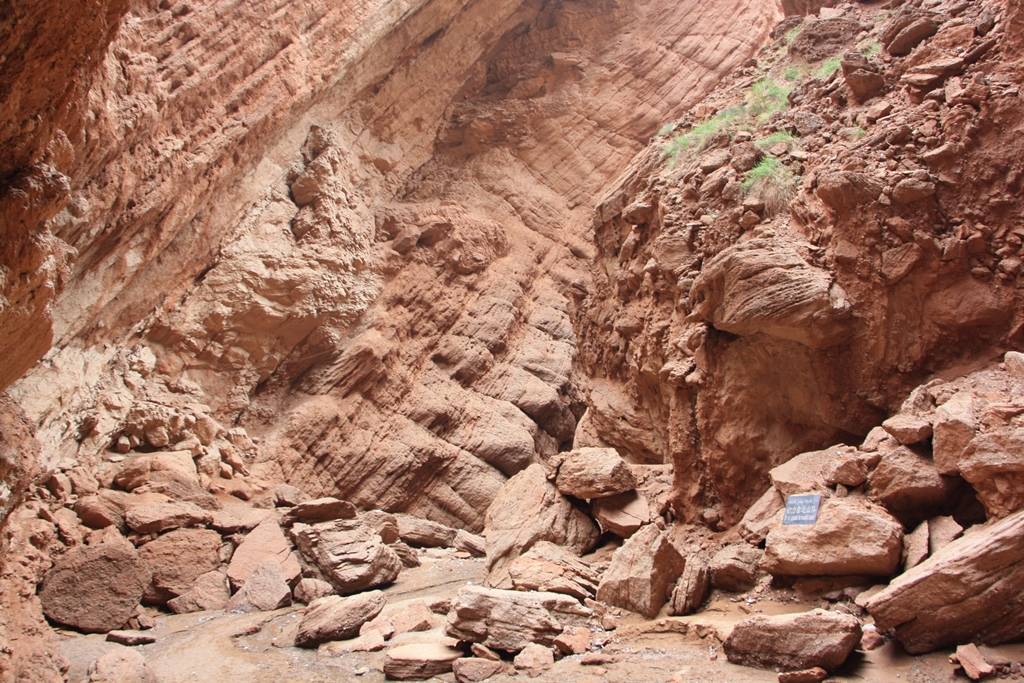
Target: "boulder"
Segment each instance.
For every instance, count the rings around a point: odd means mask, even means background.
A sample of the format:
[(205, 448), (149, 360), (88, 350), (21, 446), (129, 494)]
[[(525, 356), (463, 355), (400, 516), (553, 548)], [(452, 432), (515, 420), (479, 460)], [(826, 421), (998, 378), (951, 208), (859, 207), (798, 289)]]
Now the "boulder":
[(413, 547), (451, 547), (457, 533), (455, 529), (439, 523), (405, 514), (395, 514), (398, 524), (399, 536), (402, 541)]
[(298, 647), (316, 647), (324, 642), (349, 639), (359, 635), (362, 625), (379, 615), (388, 600), (382, 592), (375, 590), (348, 597), (330, 595), (311, 602), (300, 624), (295, 643)]
[(1005, 427), (975, 436), (964, 450), (958, 461), (958, 468), (963, 478), (973, 486), (990, 519), (997, 519), (1024, 508), (1024, 432), (1015, 427)]
[(866, 606), (880, 631), (895, 629), (896, 637), (911, 654), (919, 654), (968, 642), (977, 642), (991, 645), (1024, 639), (1024, 511), (1019, 511), (983, 527), (973, 527), (925, 561), (894, 579), (889, 586), (867, 601)]
[(270, 510), (261, 509), (238, 505), (230, 508), (214, 511), (209, 526), (219, 532), (226, 534), (233, 534), (241, 532), (249, 532), (274, 514)]
[(93, 529), (100, 529), (112, 526), (122, 531), (126, 530), (125, 515), (127, 494), (109, 489), (102, 489), (96, 495), (86, 496), (79, 499), (74, 506), (74, 510), (84, 525)]
[(565, 548), (545, 541), (540, 541), (524, 554), (515, 560), (509, 568), (509, 572), (514, 588), (521, 591), (542, 591), (567, 594), (581, 600), (595, 596), (601, 576), (588, 565)]
[(923, 562), (929, 556), (929, 526), (927, 521), (918, 525), (912, 532), (905, 535), (903, 542), (903, 566), (905, 571)]
[(460, 658), (453, 662), (452, 670), (458, 683), (478, 683), (504, 671), (505, 667), (504, 662), (478, 658)]
[(517, 557), (539, 541), (547, 541), (571, 548), (577, 555), (592, 549), (599, 536), (599, 531), (590, 517), (577, 508), (548, 481), (541, 465), (534, 464), (509, 479), (499, 492), (486, 513), (484, 534), (487, 540), (486, 583), (492, 587), (511, 588), (512, 582), (507, 569)]
[(803, 493), (827, 491), (826, 473), (835, 461), (857, 456), (857, 449), (840, 444), (826, 449), (798, 454), (786, 462), (770, 470), (769, 475), (776, 490), (785, 498)]
[(649, 502), (640, 491), (627, 491), (627, 492), (607, 497), (593, 499), (591, 507), (591, 513), (598, 523), (603, 532), (610, 532), (623, 538), (628, 538), (641, 527), (651, 522), (652, 518)]
[(974, 416), (974, 399), (969, 392), (959, 392), (936, 409), (933, 430), (933, 461), (941, 474), (952, 475), (959, 474), (959, 461), (968, 445), (977, 433), (978, 426)]
[(326, 497), (297, 503), (286, 512), (283, 517), (283, 523), (288, 526), (298, 522), (311, 524), (339, 519), (353, 519), (357, 516), (355, 506), (350, 502), (331, 497)]
[(773, 486), (746, 511), (738, 526), (738, 533), (749, 543), (758, 545), (764, 541), (768, 533), (776, 522), (776, 516), (785, 506), (785, 501), (781, 494)]
[(398, 557), (403, 566), (409, 568), (419, 567), (421, 564), (418, 551), (410, 546), (403, 542), (397, 542), (388, 545)]
[(257, 566), (251, 573), (242, 587), (230, 599), (225, 607), (225, 611), (246, 613), (253, 612), (270, 611), (291, 605), (291, 591), (279, 564), (275, 559), (268, 559)]
[(710, 563), (711, 583), (714, 587), (729, 591), (738, 592), (749, 590), (756, 583), (758, 570), (763, 551), (748, 545), (730, 545), (722, 548), (715, 554)]
[(955, 479), (941, 475), (931, 460), (904, 447), (899, 447), (883, 454), (879, 463), (869, 477), (869, 495), (904, 522), (910, 524), (932, 516), (950, 503), (958, 489)]
[(964, 530), (962, 526), (951, 516), (940, 516), (928, 520), (928, 544), (929, 554), (933, 555), (950, 543), (961, 536)]
[(377, 532), (381, 537), (385, 544), (391, 545), (399, 541), (399, 531), (397, 518), (395, 515), (379, 510), (372, 510), (358, 514), (358, 518)]
[[(293, 507), (312, 500), (311, 496), (297, 487), (287, 484), (277, 484), (270, 490), (270, 497), (274, 507)], [(245, 439), (249, 439), (246, 435)]]
[(307, 605), (320, 598), (335, 594), (333, 586), (327, 582), (319, 579), (311, 578), (303, 578), (298, 582), (293, 591), (293, 595), (296, 600)]
[(482, 536), (471, 533), (463, 529), (458, 529), (451, 545), (459, 550), (465, 551), (476, 557), (482, 557), (486, 555), (486, 539)]
[(219, 571), (210, 571), (199, 576), (188, 590), (176, 597), (167, 601), (167, 606), (172, 611), (179, 614), (210, 610), (217, 610), (224, 609), (231, 596), (229, 583), (225, 574)]
[(199, 481), (198, 473), (192, 455), (190, 451), (166, 451), (140, 455), (127, 459), (121, 466), (118, 472), (113, 479), (113, 483), (126, 491), (133, 491), (137, 488), (154, 481), (165, 481), (170, 479), (153, 475), (162, 472), (175, 474), (198, 485)]
[(858, 497), (824, 499), (819, 510), (817, 521), (814, 525), (777, 525), (768, 533), (761, 568), (773, 575), (804, 576), (846, 576), (850, 575), (889, 576), (897, 570), (901, 557), (903, 531), (901, 524), (882, 508)]
[(219, 552), (222, 544), (221, 536), (215, 531), (203, 529), (177, 529), (159, 537), (140, 548), (139, 556), (151, 573), (151, 582), (147, 587), (143, 599), (148, 604), (162, 604), (189, 591), (199, 576), (217, 569), (220, 564)]
[(582, 499), (602, 498), (622, 493), (636, 489), (638, 483), (628, 465), (614, 448), (580, 448), (564, 454), (564, 458), (558, 468), (555, 485), (562, 494)]
[(358, 519), (322, 523), (314, 525), (296, 524), (292, 529), (292, 537), (304, 558), (318, 567), (323, 576), (341, 596), (392, 583), (401, 571), (402, 563), (396, 552), (386, 545), (374, 528)]
[(519, 592), (475, 586), (470, 586), (460, 590), (447, 617), (445, 629), (446, 634), (459, 640), (482, 644), (487, 647), (512, 653), (519, 652), (531, 642), (549, 646), (565, 627), (584, 624), (590, 613), (576, 599), (562, 594), (543, 592)]
[(211, 513), (190, 502), (170, 502), (166, 503), (152, 503), (135, 506), (128, 510), (125, 517), (128, 527), (141, 534), (158, 533), (171, 529), (198, 526), (208, 524), (212, 521)]
[(708, 562), (698, 554), (687, 557), (684, 569), (678, 580), (671, 596), (669, 614), (676, 616), (684, 616), (696, 612), (703, 603), (710, 586), (711, 569)]
[(301, 575), (301, 567), (275, 517), (268, 517), (249, 533), (235, 550), (228, 565), (227, 574), (234, 589), (239, 589), (245, 582), (256, 567), (269, 559), (274, 559), (281, 566), (283, 575), (289, 585), (296, 583)]
[(553, 645), (556, 650), (563, 655), (583, 654), (590, 651), (591, 643), (591, 634), (589, 628), (582, 626), (576, 627), (569, 627), (560, 635), (554, 639)]
[(88, 683), (159, 683), (159, 679), (143, 655), (134, 649), (120, 648), (106, 653), (89, 665), (88, 670)]
[(554, 655), (552, 649), (535, 643), (530, 643), (521, 651), (515, 656), (513, 662), (515, 669), (520, 670), (524, 670), (531, 676), (535, 676), (551, 668), (554, 664)]
[(38, 593), (43, 613), (53, 621), (89, 633), (105, 632), (122, 627), (139, 604), (150, 579), (148, 570), (136, 551), (127, 544), (105, 544), (93, 546), (78, 546), (67, 551), (44, 576)]
[(930, 420), (913, 414), (899, 413), (884, 421), (881, 426), (902, 445), (910, 445), (918, 443), (932, 436), (933, 428)]
[(872, 468), (879, 462), (880, 456), (876, 453), (866, 454), (855, 451), (845, 450), (823, 467), (822, 475), (826, 484), (830, 486), (841, 485), (851, 488), (859, 486), (866, 481)]
[(598, 588), (597, 599), (604, 603), (638, 612), (652, 619), (666, 602), (673, 587), (684, 568), (685, 560), (672, 543), (669, 534), (660, 530), (656, 525), (648, 525), (637, 532), (616, 550)]
[(463, 656), (462, 651), (449, 645), (438, 643), (414, 643), (391, 648), (386, 654), (383, 669), (386, 678), (390, 680), (426, 680), (451, 671), (455, 661)]
[(792, 671), (819, 667), (831, 672), (840, 667), (861, 641), (861, 627), (859, 621), (851, 615), (828, 612), (819, 609), (804, 613), (770, 616), (755, 616), (738, 622), (723, 644), (723, 649), (730, 662), (747, 666)]

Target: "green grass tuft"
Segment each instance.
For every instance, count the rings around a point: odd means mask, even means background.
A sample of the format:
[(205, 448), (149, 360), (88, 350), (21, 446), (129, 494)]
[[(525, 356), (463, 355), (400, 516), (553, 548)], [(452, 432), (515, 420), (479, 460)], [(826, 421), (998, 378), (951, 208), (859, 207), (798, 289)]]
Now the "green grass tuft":
[(841, 60), (838, 58), (833, 58), (826, 61), (818, 68), (816, 76), (822, 80), (824, 80), (831, 76), (835, 72), (841, 68)]
[(742, 186), (744, 191), (749, 194), (755, 194), (765, 203), (766, 211), (770, 216), (776, 214), (787, 208), (795, 195), (797, 185), (799, 181), (785, 165), (778, 159), (774, 157), (767, 157), (760, 162), (746, 174)]
[(789, 84), (781, 84), (769, 78), (765, 78), (754, 83), (747, 96), (747, 113), (759, 121), (767, 119), (772, 113), (785, 110), (789, 107), (788, 96), (794, 87)]
[(783, 142), (787, 144), (787, 150), (799, 146), (799, 138), (796, 136), (786, 131), (778, 131), (756, 141), (757, 145), (764, 148), (770, 147), (778, 143)]

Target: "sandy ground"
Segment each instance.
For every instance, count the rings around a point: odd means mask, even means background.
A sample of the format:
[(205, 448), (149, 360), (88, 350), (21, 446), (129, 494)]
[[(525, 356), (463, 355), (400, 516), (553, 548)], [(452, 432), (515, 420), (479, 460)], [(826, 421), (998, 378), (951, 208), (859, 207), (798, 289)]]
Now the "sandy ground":
[[(292, 645), (303, 611), (302, 604), (273, 612), (247, 615), (206, 612), (187, 615), (163, 615), (157, 618), (156, 643), (137, 648), (149, 661), (164, 683), (322, 683), (344, 681), (382, 683), (384, 652), (324, 656)], [(650, 621), (626, 612), (615, 630), (602, 634), (609, 640), (601, 650), (618, 660), (598, 665), (581, 665), (579, 655), (560, 659), (551, 670), (531, 679), (525, 672), (493, 676), (490, 681), (530, 680), (545, 683), (764, 683), (777, 681), (776, 673), (731, 665), (721, 651), (720, 642), (733, 623), (753, 613), (773, 614), (802, 611), (814, 607), (773, 595), (752, 604), (715, 594), (703, 612), (689, 617), (661, 617)], [(857, 653), (830, 681), (897, 683), (937, 683), (969, 680), (954, 672), (945, 651), (918, 657), (908, 656), (896, 643), (890, 643), (870, 653)], [(447, 551), (428, 551), (421, 567), (404, 571), (397, 582), (386, 589), (390, 606), (417, 599), (432, 601), (454, 596), (462, 586), (483, 581), (483, 562), (479, 559), (458, 559)], [(60, 651), (71, 663), (69, 683), (87, 683), (87, 666), (107, 650), (124, 647), (104, 641), (104, 636), (66, 633)], [(392, 643), (443, 640), (440, 630), (399, 635)], [(995, 648), (1014, 662), (1024, 660), (1024, 644)], [(433, 680), (453, 683), (454, 675), (449, 673)], [(1001, 680), (1024, 681), (1024, 676), (1014, 676)]]

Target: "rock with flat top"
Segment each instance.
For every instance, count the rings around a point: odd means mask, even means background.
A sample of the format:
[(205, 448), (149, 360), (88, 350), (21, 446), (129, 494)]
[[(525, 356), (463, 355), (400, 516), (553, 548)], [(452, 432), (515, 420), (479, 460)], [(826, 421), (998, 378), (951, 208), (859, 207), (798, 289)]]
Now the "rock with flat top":
[(88, 667), (88, 683), (160, 683), (158, 677), (143, 655), (137, 651), (125, 648), (120, 648), (102, 655)]
[(191, 527), (209, 524), (212, 520), (212, 513), (190, 502), (169, 502), (165, 503), (151, 503), (139, 505), (128, 509), (125, 517), (128, 527), (141, 534), (158, 533), (171, 529)]
[(637, 532), (616, 550), (598, 588), (597, 599), (604, 603), (637, 612), (652, 619), (665, 603), (685, 565), (685, 560), (671, 542), (668, 532), (663, 532), (654, 525), (648, 525)]
[(283, 576), (289, 585), (296, 583), (301, 576), (301, 566), (275, 517), (268, 517), (243, 538), (241, 543), (235, 550), (228, 565), (227, 574), (233, 587), (237, 589), (241, 587), (255, 568), (266, 560), (273, 559), (281, 566)]
[(628, 465), (614, 448), (581, 448), (565, 453), (554, 483), (562, 494), (582, 499), (601, 498), (623, 493), (637, 488), (637, 481)]
[(535, 676), (551, 668), (554, 664), (554, 657), (552, 649), (535, 643), (530, 643), (521, 651), (516, 655), (513, 661), (515, 669), (525, 671), (531, 676)]
[(890, 576), (897, 570), (901, 557), (903, 533), (901, 524), (883, 508), (859, 497), (822, 499), (816, 523), (811, 525), (777, 525), (768, 533), (761, 568), (773, 575), (800, 576)]
[(1004, 517), (1011, 513), (1024, 508), (1024, 433), (1015, 426), (1001, 428), (975, 436), (964, 450), (958, 461), (958, 468), (962, 477), (971, 484), (990, 519)]
[(281, 570), (280, 564), (275, 559), (268, 559), (256, 567), (250, 574), (242, 588), (233, 595), (225, 607), (226, 612), (249, 612), (270, 611), (291, 605), (291, 591)]
[(155, 480), (161, 479), (157, 473), (169, 473), (177, 475), (186, 480), (199, 484), (198, 472), (190, 451), (163, 451), (136, 456), (128, 459), (123, 463), (113, 480), (114, 484), (126, 491), (132, 491)]
[(958, 491), (956, 479), (940, 474), (932, 460), (901, 446), (883, 454), (879, 463), (868, 478), (870, 497), (881, 504), (905, 523), (912, 524), (932, 516), (950, 503)]
[(880, 631), (895, 629), (895, 636), (912, 655), (969, 642), (992, 645), (1024, 639), (1024, 511), (1020, 511), (983, 527), (976, 526), (925, 561), (895, 578), (890, 585), (867, 601), (866, 606)]
[(903, 542), (903, 566), (905, 571), (921, 563), (927, 558), (930, 551), (929, 534), (929, 526), (927, 521), (920, 523), (911, 533), (905, 534)]
[(706, 559), (698, 555), (687, 556), (684, 569), (678, 580), (671, 596), (669, 614), (676, 616), (684, 616), (696, 612), (703, 603), (710, 586), (711, 570), (709, 564)]
[(536, 544), (527, 552), (516, 559), (508, 569), (514, 588), (523, 591), (534, 590), (568, 594), (581, 600), (595, 596), (601, 576), (586, 563), (565, 548), (542, 540)]
[(331, 497), (317, 499), (300, 502), (288, 509), (283, 518), (283, 523), (288, 526), (298, 522), (311, 524), (339, 519), (352, 519), (356, 517), (356, 510), (354, 505), (350, 502)]
[(157, 639), (153, 635), (139, 631), (125, 630), (115, 630), (107, 633), (106, 641), (128, 646), (134, 646), (155, 643)]
[(819, 667), (831, 672), (840, 667), (861, 641), (861, 625), (852, 615), (814, 610), (803, 613), (772, 616), (755, 616), (738, 622), (723, 644), (723, 649), (730, 662), (753, 667), (794, 671)]
[(95, 546), (78, 546), (67, 550), (44, 576), (38, 594), (44, 614), (53, 621), (89, 633), (105, 632), (122, 627), (140, 603), (146, 586), (150, 580), (149, 570), (130, 544), (103, 544)]
[(331, 584), (340, 595), (346, 595), (389, 584), (396, 579), (403, 566), (398, 554), (384, 543), (380, 535), (369, 525), (358, 519), (328, 522), (315, 525), (296, 524), (292, 529), (292, 537), (305, 559), (318, 567), (326, 580)]
[(775, 524), (777, 514), (786, 506), (782, 495), (773, 486), (746, 511), (738, 526), (739, 534), (748, 542), (755, 545), (762, 543), (770, 530)]
[(902, 445), (910, 445), (918, 443), (932, 436), (933, 429), (931, 421), (918, 415), (904, 413), (900, 413), (889, 418), (882, 423), (882, 427)]
[(311, 578), (303, 578), (298, 582), (293, 591), (293, 595), (296, 600), (307, 605), (313, 602), (314, 600), (334, 594), (334, 588), (327, 582), (319, 579)]
[(100, 529), (112, 526), (122, 531), (126, 529), (125, 519), (127, 494), (122, 491), (117, 491), (109, 489), (102, 489), (96, 494), (79, 498), (74, 507), (74, 511), (79, 517), (84, 525), (93, 529)]
[(396, 514), (400, 540), (414, 547), (451, 547), (458, 531), (452, 528), (440, 523), (405, 514)]
[(382, 592), (375, 590), (348, 597), (329, 596), (315, 600), (310, 604), (300, 624), (295, 643), (299, 647), (316, 647), (324, 642), (354, 638), (360, 633), (360, 628), (367, 622), (380, 614), (386, 603), (386, 598)]
[(598, 523), (602, 531), (610, 532), (622, 538), (628, 538), (641, 527), (652, 521), (650, 503), (641, 491), (628, 491), (627, 492), (607, 497), (594, 499), (591, 506), (591, 513)]
[(798, 454), (786, 462), (772, 469), (769, 473), (774, 488), (785, 498), (803, 493), (824, 492), (827, 488), (825, 476), (826, 471), (835, 460), (857, 455), (856, 449), (841, 444), (826, 449)]
[(445, 629), (447, 635), (457, 639), (512, 653), (519, 652), (531, 642), (550, 646), (567, 626), (583, 625), (590, 612), (572, 597), (557, 593), (512, 591), (474, 586), (461, 589), (448, 614)]
[(563, 655), (583, 654), (590, 651), (591, 641), (591, 634), (589, 628), (582, 626), (577, 627), (569, 627), (560, 635), (554, 639), (554, 648)]
[(977, 433), (978, 427), (974, 414), (974, 399), (969, 392), (961, 391), (936, 408), (933, 429), (933, 461), (941, 474), (952, 475), (959, 474), (959, 462), (965, 450)]
[(383, 667), (384, 676), (390, 680), (426, 680), (451, 671), (455, 661), (463, 656), (462, 651), (448, 645), (437, 643), (413, 643), (392, 648), (387, 651)]
[(579, 555), (591, 549), (599, 537), (598, 529), (590, 517), (576, 507), (548, 481), (541, 465), (534, 464), (514, 476), (503, 486), (487, 511), (484, 536), (487, 540), (487, 586), (510, 589), (513, 585), (507, 569), (515, 559), (539, 541), (547, 541), (567, 547)]

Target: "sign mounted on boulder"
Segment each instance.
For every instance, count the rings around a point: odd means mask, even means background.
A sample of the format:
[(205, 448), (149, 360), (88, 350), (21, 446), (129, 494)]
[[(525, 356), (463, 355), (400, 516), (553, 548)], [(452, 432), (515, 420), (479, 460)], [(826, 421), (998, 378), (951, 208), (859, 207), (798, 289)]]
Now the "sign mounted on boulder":
[(821, 499), (821, 494), (806, 494), (802, 495), (794, 495), (787, 498), (784, 516), (782, 522), (783, 525), (812, 525), (816, 522)]

